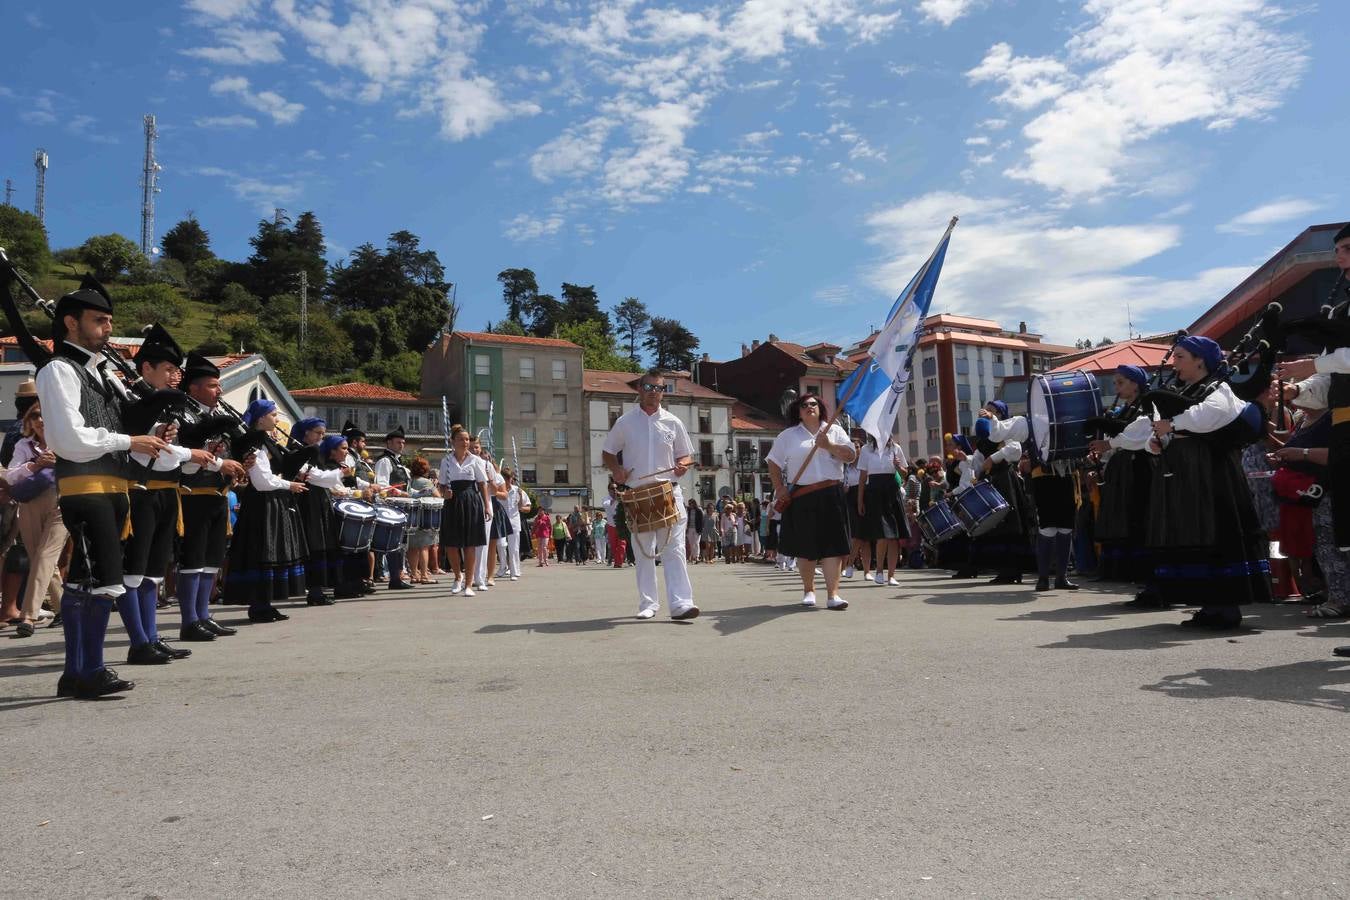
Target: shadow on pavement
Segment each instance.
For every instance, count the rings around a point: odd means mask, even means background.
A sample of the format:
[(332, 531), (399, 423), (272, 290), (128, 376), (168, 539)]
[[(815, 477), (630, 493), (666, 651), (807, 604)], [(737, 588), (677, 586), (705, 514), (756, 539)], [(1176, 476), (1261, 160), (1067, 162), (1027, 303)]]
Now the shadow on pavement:
[[(474, 633), (489, 635), (522, 632), (553, 634), (570, 634), (610, 630), (622, 626), (638, 625), (649, 627), (658, 624), (689, 626), (697, 624), (697, 620), (677, 621), (659, 617), (651, 620), (639, 620), (631, 616), (585, 620), (485, 625)], [(712, 620), (713, 628), (724, 636), (734, 634), (788, 615), (827, 611), (823, 606), (813, 609), (806, 608), (795, 602), (787, 602), (780, 604), (766, 604), (725, 610), (705, 610), (700, 617), (701, 620)]]
[(1157, 692), (1184, 699), (1215, 699), (1238, 698), (1286, 703), (1344, 712), (1350, 711), (1350, 661), (1328, 660), (1312, 660), (1248, 670), (1236, 669), (1206, 668), (1183, 674), (1166, 676), (1157, 683), (1142, 686), (1141, 690)]
[(674, 620), (659, 617), (648, 620), (640, 620), (633, 616), (622, 616), (583, 620), (486, 625), (476, 630), (475, 634), (502, 634), (520, 631), (550, 634), (564, 634), (581, 633), (611, 630), (620, 626), (637, 625), (648, 627), (663, 624), (678, 626), (687, 626), (695, 624), (694, 620)]
[[(1022, 585), (1000, 586), (1001, 590), (971, 590), (978, 585), (967, 583), (957, 584), (950, 590), (924, 598), (923, 603), (935, 605), (999, 605), (1029, 603), (1041, 598), (1032, 589), (1033, 585)], [(979, 589), (988, 588), (988, 585), (980, 584)], [(934, 589), (931, 585), (928, 590)]]

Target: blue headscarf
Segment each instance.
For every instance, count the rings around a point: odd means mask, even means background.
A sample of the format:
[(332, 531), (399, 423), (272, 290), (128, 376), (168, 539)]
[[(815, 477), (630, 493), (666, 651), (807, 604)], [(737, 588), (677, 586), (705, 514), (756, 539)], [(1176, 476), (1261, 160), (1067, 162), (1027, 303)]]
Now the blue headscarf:
[(245, 424), (251, 428), (260, 418), (277, 409), (276, 402), (264, 398), (260, 398), (251, 402), (244, 413), (243, 418)]
[(347, 438), (339, 434), (328, 434), (320, 441), (319, 446), (322, 457), (326, 458), (330, 457), (333, 450), (342, 444), (347, 443)]
[(988, 440), (990, 436), (992, 427), (992, 421), (987, 418), (977, 418), (974, 423), (974, 433), (977, 439), (982, 438)]
[(991, 400), (985, 406), (992, 407), (997, 413), (1000, 419), (1007, 419), (1009, 416), (1009, 409), (1006, 403), (1000, 400)]
[(308, 432), (318, 427), (326, 427), (326, 421), (318, 417), (312, 417), (299, 420), (292, 429), (292, 435), (303, 443), (308, 434)]
[(974, 454), (974, 448), (967, 436), (963, 434), (957, 434), (952, 437), (953, 444), (968, 455)]
[(1133, 365), (1120, 365), (1116, 367), (1115, 373), (1120, 375), (1138, 384), (1141, 388), (1147, 386), (1149, 379), (1147, 372), (1141, 367)]
[(1217, 371), (1223, 359), (1223, 353), (1218, 343), (1209, 338), (1195, 335), (1189, 335), (1178, 342), (1179, 347), (1203, 360), (1206, 366), (1208, 373), (1213, 374)]

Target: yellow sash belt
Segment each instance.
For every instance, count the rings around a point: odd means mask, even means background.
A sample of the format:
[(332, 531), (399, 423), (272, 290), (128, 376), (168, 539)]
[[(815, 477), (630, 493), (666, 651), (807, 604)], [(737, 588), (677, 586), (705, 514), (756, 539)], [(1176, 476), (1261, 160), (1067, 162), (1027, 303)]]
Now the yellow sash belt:
[(145, 486), (150, 490), (170, 490), (174, 491), (177, 504), (177, 513), (176, 532), (179, 537), (184, 536), (184, 521), (182, 508), (181, 497), (178, 491), (179, 482), (166, 480), (149, 480)]
[[(127, 497), (130, 483), (127, 479), (109, 475), (76, 475), (57, 479), (58, 494), (66, 496), (101, 494), (120, 494)], [(125, 540), (132, 535), (131, 517), (128, 510), (122, 529), (121, 539)]]

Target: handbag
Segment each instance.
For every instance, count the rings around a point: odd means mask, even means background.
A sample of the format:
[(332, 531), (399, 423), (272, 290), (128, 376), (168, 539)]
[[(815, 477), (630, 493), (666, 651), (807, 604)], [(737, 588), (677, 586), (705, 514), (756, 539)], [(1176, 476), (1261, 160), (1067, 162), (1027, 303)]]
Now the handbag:
[(17, 501), (21, 503), (27, 503), (40, 496), (48, 490), (55, 488), (55, 481), (54, 470), (48, 467), (39, 470), (11, 484), (9, 488), (10, 495)]

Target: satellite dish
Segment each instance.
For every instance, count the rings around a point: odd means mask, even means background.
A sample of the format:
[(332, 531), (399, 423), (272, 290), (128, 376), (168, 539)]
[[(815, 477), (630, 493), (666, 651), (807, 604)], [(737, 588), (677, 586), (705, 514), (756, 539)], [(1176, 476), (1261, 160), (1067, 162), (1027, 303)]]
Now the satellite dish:
[(152, 255), (156, 256), (161, 254), (161, 248), (157, 247), (153, 247), (150, 251)]

